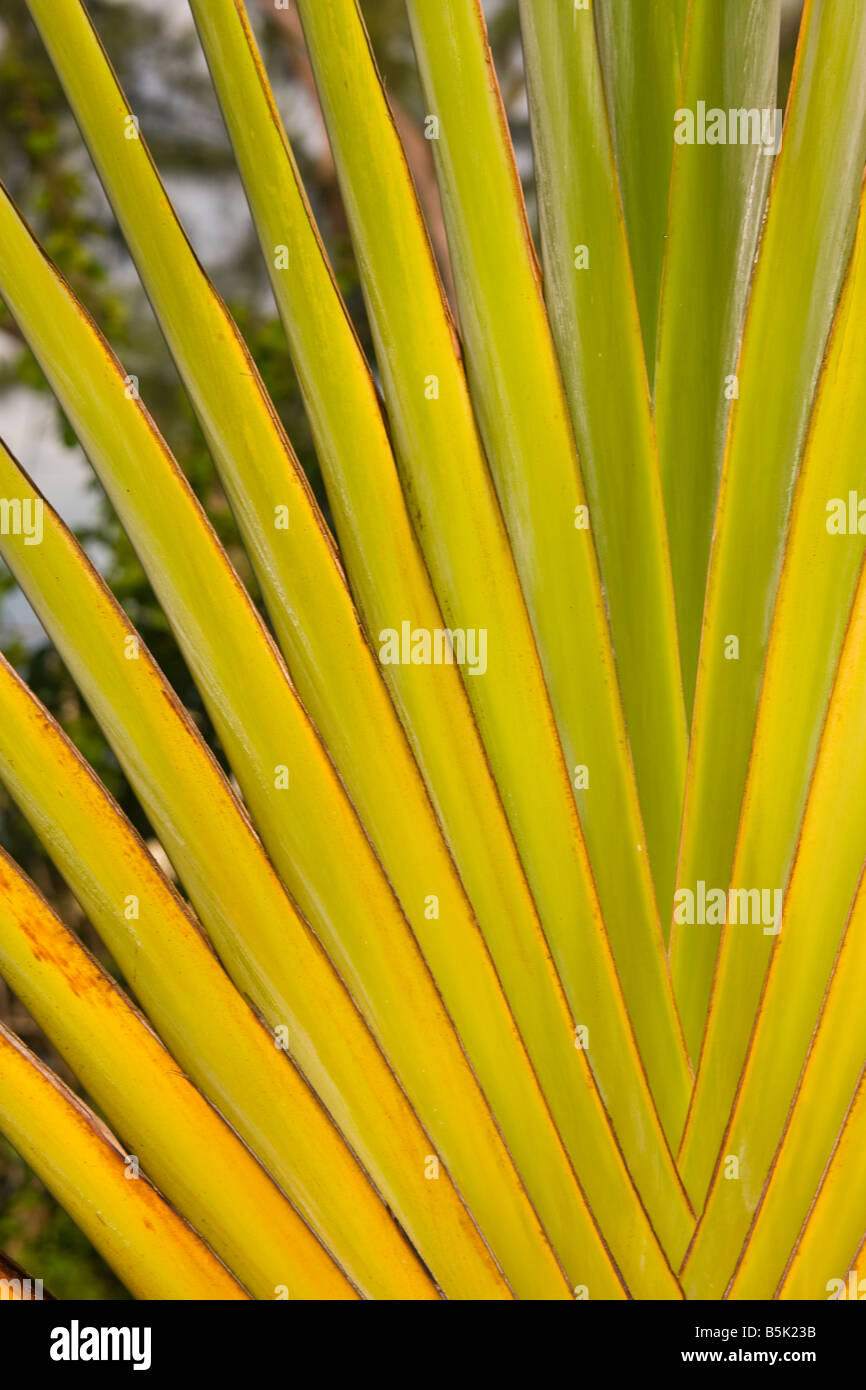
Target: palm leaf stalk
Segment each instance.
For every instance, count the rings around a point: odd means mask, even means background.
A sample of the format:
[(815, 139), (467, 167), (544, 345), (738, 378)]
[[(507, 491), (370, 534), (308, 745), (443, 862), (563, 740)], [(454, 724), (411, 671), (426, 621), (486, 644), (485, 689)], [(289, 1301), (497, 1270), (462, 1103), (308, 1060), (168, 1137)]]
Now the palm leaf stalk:
[(0, 849), (0, 971), (70, 1067), (112, 1131), (0, 1026), (0, 1126), (138, 1298), (322, 1299), (818, 1298), (853, 1269), (863, 1245), (864, 1030), (854, 1024), (864, 984), (866, 578), (863, 571), (866, 318), (866, 19), (856, 8), (806, 0), (780, 153), (758, 138), (680, 144), (674, 134), (702, 104), (743, 129), (775, 101), (779, 6), (747, 0), (557, 5), (519, 0), (539, 211), (539, 266), (479, 2), (406, 0), (444, 213), (460, 328), (456, 328), (357, 0), (297, 0), (364, 291), (375, 361), (368, 361), (340, 293), (242, 0), (190, 0), (295, 366), (337, 529), (332, 537), (240, 331), (198, 261), (82, 0), (27, 0), (211, 451), (264, 600), (258, 612), (131, 379), (0, 187), (0, 291), (132, 541), (234, 774), (228, 780), (134, 627), (22, 464), (0, 444), (1, 554), (96, 718), (177, 877), (181, 896), (59, 726), (5, 660), (0, 662), (0, 775), (118, 966), (121, 989)]
[[(172, 1058), (102, 969), (65, 928), (5, 854), (0, 859), (0, 953), (5, 977), (116, 1127), (134, 1143), (131, 1182), (138, 1179), (138, 1164), (144, 1166), (165, 1196), (187, 1211), (198, 1230), (255, 1297), (271, 1297), (283, 1281), (308, 1297), (351, 1298), (354, 1290), (243, 1144), (184, 1076), (179, 1075)], [(258, 1250), (250, 1249), (249, 1232), (258, 1232)]]
[(243, 1290), (200, 1239), (146, 1181), (128, 1182), (124, 1151), (96, 1117), (0, 1023), (0, 1112), (4, 1132), (68, 1208), (81, 1228), (93, 1238), (133, 1293), (145, 1298), (234, 1300), (246, 1298)]

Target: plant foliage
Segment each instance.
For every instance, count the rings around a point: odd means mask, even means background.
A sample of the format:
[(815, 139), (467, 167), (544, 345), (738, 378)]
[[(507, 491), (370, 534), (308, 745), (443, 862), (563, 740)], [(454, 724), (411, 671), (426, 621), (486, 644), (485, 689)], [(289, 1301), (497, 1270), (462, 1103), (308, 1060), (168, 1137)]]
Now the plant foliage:
[(346, 312), (241, 0), (190, 0), (294, 363), (337, 537), (332, 535), (244, 338), (196, 257), (81, 0), (27, 0), (152, 305), (234, 516), (256, 590), (251, 595), (127, 372), (6, 193), (0, 188), (0, 293), (105, 489), (183, 657), (226, 759), (222, 768), (134, 625), (18, 461), (0, 445), (1, 552), (100, 727), (177, 879), (171, 882), (86, 761), (9, 662), (0, 663), (0, 775), (120, 970), (122, 991), (5, 852), (0, 859), (0, 971), (79, 1079), (107, 1127), (9, 1032), (0, 1027), (0, 1126), (138, 1298), (624, 1299), (820, 1298), (853, 1267), (866, 1225), (863, 987), (866, 982), (866, 611), (864, 434), (866, 430), (866, 6), (806, 0), (781, 142), (774, 123), (780, 13), (775, 0), (519, 2), (540, 222), (538, 263), (478, 0), (406, 0), (447, 236), (451, 305), (356, 0), (297, 0), (358, 266), (376, 360), (369, 360)]

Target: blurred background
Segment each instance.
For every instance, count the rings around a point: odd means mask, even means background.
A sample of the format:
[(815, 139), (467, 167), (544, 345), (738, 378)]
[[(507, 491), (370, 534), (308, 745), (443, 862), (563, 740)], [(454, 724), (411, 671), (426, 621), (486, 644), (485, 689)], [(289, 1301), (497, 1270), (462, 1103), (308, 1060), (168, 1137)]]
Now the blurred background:
[[(198, 494), (256, 602), (259, 595), (207, 449), (68, 108), (22, 0), (0, 0), (0, 176), (44, 246), (108, 338), (128, 372), (139, 378), (141, 396)], [(193, 246), (240, 326), (326, 517), (330, 517), (301, 400), (252, 224), (189, 10), (183, 0), (88, 0), (88, 7)], [(88, 551), (221, 761), (222, 756), (202, 704), (140, 565), (19, 332), (0, 301), (0, 435)], [(340, 196), (297, 16), (264, 0), (246, 0), (280, 109), (345, 300), (368, 353), (370, 338)], [(27, 1166), (0, 1136), (0, 1246), (59, 1298), (123, 1299), (125, 1290)], [(147, 841), (152, 830), (88, 710), (26, 601), (0, 562), (0, 648), (59, 722)], [(360, 0), (447, 287), (450, 283), (444, 232), (403, 0)], [(484, 0), (490, 38), (533, 226), (532, 160), (516, 0)], [(17, 809), (0, 786), (0, 843), (19, 862), (59, 913), (111, 970), (112, 963)], [(0, 1017), (72, 1085), (76, 1082), (22, 1006), (0, 979)], [(782, 0), (779, 105), (784, 105), (803, 0)]]

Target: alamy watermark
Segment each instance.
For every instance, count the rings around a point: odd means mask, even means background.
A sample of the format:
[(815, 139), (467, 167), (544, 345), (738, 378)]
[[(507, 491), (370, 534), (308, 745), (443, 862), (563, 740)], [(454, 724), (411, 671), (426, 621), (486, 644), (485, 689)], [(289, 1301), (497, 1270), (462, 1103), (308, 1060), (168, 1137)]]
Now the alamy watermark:
[(44, 532), (44, 504), (42, 498), (0, 498), (0, 535), (5, 536), (13, 535), (23, 537), (24, 544), (32, 546), (41, 544)]
[(24, 1275), (24, 1277), (0, 1278), (0, 1301), (42, 1301), (44, 1297), (43, 1279), (32, 1279)]
[(866, 1301), (866, 1279), (861, 1279), (857, 1270), (851, 1270), (848, 1274), (847, 1280), (840, 1278), (831, 1279), (825, 1284), (825, 1289), (828, 1294), (828, 1301)]
[(131, 1362), (133, 1371), (150, 1370), (152, 1358), (152, 1329), (148, 1327), (106, 1327), (81, 1326), (77, 1319), (73, 1319), (68, 1327), (59, 1325), (52, 1330), (49, 1354), (52, 1361), (114, 1361)]
[(850, 490), (846, 498), (832, 498), (826, 504), (826, 531), (832, 535), (866, 535), (866, 497), (861, 498), (856, 490)]
[(678, 924), (719, 925), (733, 924), (762, 925), (764, 935), (776, 935), (781, 928), (783, 894), (781, 889), (731, 888), (726, 892), (723, 888), (708, 888), (704, 880), (698, 880), (695, 890), (683, 888), (676, 890), (674, 902), (674, 922)]
[(705, 101), (698, 101), (696, 109), (680, 108), (675, 111), (674, 141), (680, 145), (753, 145), (761, 147), (765, 155), (777, 154), (781, 146), (784, 111), (780, 108), (732, 108), (728, 110), (714, 107), (708, 109)]
[(396, 628), (382, 629), (379, 634), (379, 660), (382, 665), (458, 665), (467, 667), (469, 676), (483, 675), (487, 668), (487, 630), (483, 628), (475, 629), (439, 629), (413, 628), (409, 621), (402, 621), (399, 632)]

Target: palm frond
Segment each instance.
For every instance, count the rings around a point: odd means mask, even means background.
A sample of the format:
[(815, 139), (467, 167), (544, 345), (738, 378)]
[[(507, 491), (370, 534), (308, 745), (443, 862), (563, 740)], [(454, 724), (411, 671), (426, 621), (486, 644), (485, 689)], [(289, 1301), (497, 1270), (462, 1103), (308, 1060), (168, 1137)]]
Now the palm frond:
[(807, 0), (779, 155), (762, 138), (678, 143), (679, 118), (704, 104), (746, 130), (776, 103), (779, 0), (519, 4), (539, 217), (539, 265), (480, 3), (406, 1), (453, 270), (458, 329), (446, 299), (408, 162), (356, 0), (297, 0), (373, 335), (370, 361), (342, 297), (242, 0), (190, 0), (287, 339), (336, 526), (332, 537), (245, 340), (187, 239), (130, 105), (81, 0), (27, 0), (211, 452), (262, 599), (260, 612), (127, 371), (0, 187), (0, 293), (86, 454), (143, 568), (216, 732), (225, 772), (137, 630), (25, 468), (0, 444), (0, 552), (93, 715), (178, 881), (173, 885), (80, 752), (6, 659), (0, 659), (0, 776), (118, 967), (115, 982), (0, 848), (0, 971), (112, 1127), (113, 1133), (0, 1023), (0, 1126), (138, 1298), (231, 1299), (817, 1299), (856, 1272), (865, 1222), (862, 992), (866, 986), (866, 580), (862, 513), (866, 338), (866, 11)]

